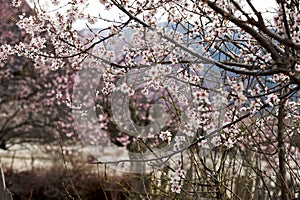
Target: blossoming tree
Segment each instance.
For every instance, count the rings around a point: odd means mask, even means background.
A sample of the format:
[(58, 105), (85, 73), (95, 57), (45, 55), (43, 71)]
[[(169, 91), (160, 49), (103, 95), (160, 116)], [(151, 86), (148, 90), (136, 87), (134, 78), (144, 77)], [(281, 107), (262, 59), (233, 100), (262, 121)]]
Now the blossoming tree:
[[(24, 142), (34, 142), (38, 140), (41, 143), (46, 143), (56, 141), (59, 136), (66, 138), (72, 135), (73, 131), (71, 123), (72, 117), (65, 102), (60, 101), (59, 98), (63, 94), (64, 98), (69, 94), (72, 84), (70, 81), (72, 76), (69, 70), (63, 69), (58, 71), (54, 71), (44, 68), (34, 68), (32, 60), (24, 57), (20, 57), (16, 55), (12, 55), (4, 62), (0, 62), (0, 108), (1, 112), (0, 125), (0, 145), (2, 149), (8, 149), (16, 144), (20, 144)], [(9, 51), (10, 47), (2, 44), (8, 43), (13, 44), (18, 44), (20, 48), (26, 48), (25, 43), (30, 43), (31, 39), (24, 30), (20, 30), (14, 21), (18, 17), (18, 13), (23, 13), (28, 16), (33, 13), (30, 7), (25, 3), (20, 10), (13, 8), (10, 2), (1, 2), (0, 9), (4, 11), (0, 15), (2, 20), (1, 25), (2, 29), (0, 37), (1, 48), (1, 52)], [(60, 133), (57, 131), (59, 126)]]
[[(152, 176), (159, 177), (159, 184), (152, 189), (156, 194), (170, 196), (166, 191), (170, 190), (178, 198), (188, 195), (199, 197), (214, 197), (218, 199), (256, 199), (279, 198), (283, 200), (300, 197), (296, 190), (299, 186), (299, 104), (300, 66), (299, 60), (300, 40), (300, 28), (299, 1), (272, 1), (273, 5), (263, 10), (252, 0), (200, 1), (175, 1), (153, 0), (121, 1), (115, 0), (99, 1), (99, 6), (118, 14), (118, 19), (112, 16), (104, 17), (99, 10), (96, 16), (86, 12), (90, 1), (82, 0), (72, 0), (61, 3), (56, 0), (51, 2), (61, 8), (50, 12), (36, 1), (35, 6), (35, 14), (30, 17), (21, 15), (16, 24), (26, 32), (31, 39), (30, 43), (6, 44), (1, 46), (2, 51), (0, 60), (5, 61), (10, 56), (16, 54), (33, 60), (36, 67), (51, 63), (51, 69), (64, 68), (65, 62), (71, 62), (74, 69), (80, 69), (88, 59), (105, 70), (98, 70), (103, 81), (101, 87), (95, 87), (96, 98), (92, 99), (98, 108), (98, 114), (104, 111), (124, 137), (119, 140), (124, 144), (131, 144), (135, 147), (133, 159), (107, 162), (98, 161), (103, 164), (117, 164), (124, 165), (129, 162), (144, 162), (158, 173)], [(73, 26), (78, 19), (84, 22), (92, 37), (84, 38)], [(110, 110), (104, 109), (103, 102), (98, 100), (108, 96)], [(108, 26), (92, 30), (92, 24), (103, 22)], [(41, 33), (46, 33), (52, 39), (47, 43)], [(20, 1), (14, 0), (12, 5), (20, 7)], [(154, 166), (166, 166), (167, 172)], [(147, 107), (158, 103), (151, 112)], [(164, 184), (166, 180), (170, 181), (170, 187)], [(112, 51), (114, 45), (118, 47), (118, 51)], [(82, 106), (70, 105), (81, 110)], [(188, 158), (182, 155), (187, 151)], [(138, 109), (137, 115), (133, 114)]]

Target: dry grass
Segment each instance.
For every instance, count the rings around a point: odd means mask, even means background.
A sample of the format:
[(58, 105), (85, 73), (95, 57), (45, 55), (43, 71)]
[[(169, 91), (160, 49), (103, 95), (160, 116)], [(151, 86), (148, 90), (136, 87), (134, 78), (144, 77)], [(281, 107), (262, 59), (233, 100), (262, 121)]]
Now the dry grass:
[(131, 195), (129, 191), (132, 184), (132, 178), (129, 176), (118, 177), (114, 176), (107, 176), (103, 174), (93, 172), (92, 166), (86, 165), (82, 165), (78, 166), (75, 166), (69, 169), (59, 166), (55, 166), (49, 169), (36, 169), (34, 170), (17, 172), (12, 170), (6, 170), (5, 175), (6, 177), (7, 187), (12, 191), (14, 200), (52, 200), (56, 199), (61, 200), (65, 199), (72, 200), (77, 200), (114, 199), (131, 199)]

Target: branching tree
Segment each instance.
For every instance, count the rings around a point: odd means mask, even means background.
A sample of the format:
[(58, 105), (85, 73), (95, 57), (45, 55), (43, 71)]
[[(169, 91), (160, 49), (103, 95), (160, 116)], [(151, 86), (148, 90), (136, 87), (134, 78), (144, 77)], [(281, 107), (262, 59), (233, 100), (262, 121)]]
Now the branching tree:
[[(60, 93), (66, 97), (71, 90), (72, 86), (72, 71), (65, 69), (54, 71), (45, 68), (39, 69), (34, 69), (32, 60), (27, 58), (13, 55), (4, 62), (0, 62), (0, 108), (1, 112), (0, 125), (0, 147), (3, 149), (9, 149), (11, 146), (25, 142), (35, 142), (46, 143), (56, 141), (59, 136), (66, 138), (66, 136), (74, 135), (71, 124), (72, 120), (70, 109), (66, 106), (66, 102), (60, 101)], [(30, 43), (31, 39), (29, 35), (15, 24), (19, 14), (24, 14), (24, 16), (29, 16), (34, 13), (24, 0), (22, 8), (18, 10), (13, 8), (10, 2), (1, 2), (1, 24), (2, 30), (0, 34), (0, 42), (2, 46), (2, 53), (10, 47), (4, 44), (8, 43), (18, 45), (21, 49), (26, 48), (23, 43)], [(47, 62), (44, 66), (50, 66)]]
[[(300, 27), (299, 0), (273, 1), (264, 11), (256, 2), (249, 0), (158, 1), (120, 1), (116, 0), (100, 1), (99, 5), (114, 13), (120, 13), (118, 19), (111, 16), (106, 18), (99, 12), (96, 16), (86, 12), (90, 1), (74, 1), (69, 1), (61, 7), (64, 11), (55, 10), (55, 16), (36, 1), (34, 16), (21, 16), (16, 23), (20, 28), (25, 30), (31, 40), (27, 43), (10, 43), (2, 45), (1, 60), (5, 62), (12, 54), (32, 59), (37, 67), (50, 61), (52, 70), (62, 68), (66, 62), (72, 63), (73, 68), (80, 69), (88, 59), (103, 69), (101, 87), (95, 89), (101, 98), (111, 96), (111, 109), (105, 109), (102, 101), (95, 101), (99, 113), (106, 111), (109, 118), (124, 136), (121, 142), (126, 143), (126, 138), (131, 140), (128, 144), (136, 148), (133, 152), (144, 155), (128, 160), (113, 161), (116, 165), (131, 162), (146, 162), (148, 166), (169, 161), (174, 164), (166, 166), (168, 172), (162, 170), (162, 174), (166, 173), (172, 177), (155, 174), (159, 181), (153, 192), (167, 197), (174, 196), (179, 199), (187, 196), (223, 199), (299, 199), (299, 116), (300, 63), (299, 59), (300, 41)], [(133, 114), (141, 104), (151, 99), (150, 104), (158, 103), (166, 109), (166, 114), (172, 117), (161, 123), (165, 116), (158, 110), (151, 113), (148, 104), (142, 105), (138, 115)], [(77, 20), (85, 20), (86, 28), (91, 34), (86, 38), (73, 28)], [(107, 27), (92, 29), (91, 25), (104, 21)], [(40, 34), (45, 33), (52, 39), (46, 42)], [(132, 97), (136, 103), (130, 103), (126, 96)], [(165, 180), (170, 181), (170, 187), (166, 187)], [(132, 112), (125, 109), (124, 105), (130, 107)], [(143, 101), (141, 95), (149, 95)], [(100, 161), (98, 163), (107, 164), (114, 163)], [(152, 98), (156, 92), (160, 95)], [(187, 152), (188, 158), (182, 155)], [(16, 6), (19, 1), (13, 1)], [(59, 4), (57, 0), (52, 3)]]

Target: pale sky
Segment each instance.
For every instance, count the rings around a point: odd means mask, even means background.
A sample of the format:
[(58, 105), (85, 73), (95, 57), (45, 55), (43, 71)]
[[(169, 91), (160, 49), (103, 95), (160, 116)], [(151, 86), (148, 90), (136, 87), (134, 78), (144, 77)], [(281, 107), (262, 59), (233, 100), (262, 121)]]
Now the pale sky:
[[(117, 20), (118, 14), (115, 13), (120, 13), (118, 9), (116, 8), (113, 9), (109, 11), (105, 10), (105, 7), (99, 3), (99, 0), (89, 0), (87, 1), (89, 5), (89, 6), (84, 9), (84, 13), (86, 14), (90, 14), (92, 16), (98, 16), (100, 13), (101, 17), (103, 17), (109, 19), (113, 19)], [(66, 4), (72, 0), (60, 0), (61, 3), (57, 6), (52, 5), (51, 0), (42, 0), (44, 1), (40, 1), (41, 7), (42, 5), (45, 10), (49, 11), (48, 14), (55, 16), (55, 11), (56, 13), (57, 8)], [(79, 30), (82, 29), (87, 28), (85, 25), (85, 21), (79, 21), (74, 24), (74, 28)], [(106, 27), (110, 23), (106, 23), (102, 21), (100, 24), (100, 22), (90, 26), (92, 28)], [(33, 5), (34, 0), (26, 0), (29, 4), (32, 8), (34, 4)], [(62, 14), (66, 9), (62, 7), (62, 8), (59, 9)]]
[[(84, 14), (89, 14), (92, 16), (99, 16), (99, 12), (102, 17), (104, 17), (108, 19), (113, 19), (118, 20), (118, 13), (120, 13), (120, 11), (116, 8), (113, 9), (109, 11), (105, 10), (104, 6), (102, 6), (99, 2), (99, 0), (88, 0), (89, 5), (85, 10)], [(272, 11), (272, 9), (276, 4), (275, 0), (252, 0), (253, 3), (256, 8), (263, 13), (268, 9)], [(60, 0), (61, 3), (57, 6), (52, 5), (51, 0), (42, 0), (44, 1), (40, 1), (40, 2), (45, 10), (49, 11), (49, 14), (54, 16), (55, 14), (55, 10), (61, 6), (66, 4), (66, 3), (71, 1), (69, 0)], [(84, 21), (79, 21), (74, 24), (74, 28), (80, 30), (78, 29), (82, 29), (86, 28), (85, 23)], [(110, 24), (103, 21), (90, 26), (93, 28), (105, 27)], [(27, 0), (27, 1), (33, 8), (33, 4), (34, 0)], [(271, 17), (271, 14), (270, 14), (263, 16), (266, 17)], [(64, 8), (63, 9), (62, 7), (61, 12), (63, 12)]]

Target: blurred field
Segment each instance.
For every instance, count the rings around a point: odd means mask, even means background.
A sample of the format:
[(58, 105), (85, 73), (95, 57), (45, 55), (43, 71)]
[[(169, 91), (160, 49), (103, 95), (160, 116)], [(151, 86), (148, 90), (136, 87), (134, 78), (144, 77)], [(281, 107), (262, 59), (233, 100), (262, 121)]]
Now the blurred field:
[[(57, 165), (70, 167), (75, 164), (85, 164), (92, 165), (91, 162), (96, 160), (97, 155), (101, 160), (111, 160), (128, 159), (128, 154), (126, 148), (119, 147), (113, 146), (108, 146), (102, 147), (96, 154), (94, 147), (87, 147), (80, 145), (71, 145), (62, 147), (56, 144), (47, 145), (35, 144), (27, 144), (26, 143), (19, 145), (14, 145), (11, 149), (7, 150), (0, 150), (0, 159), (3, 165), (7, 168), (17, 171), (24, 171), (36, 169), (48, 169), (52, 167)], [(98, 164), (98, 170), (104, 170), (104, 166)], [(110, 170), (113, 174), (120, 173), (112, 169)]]

